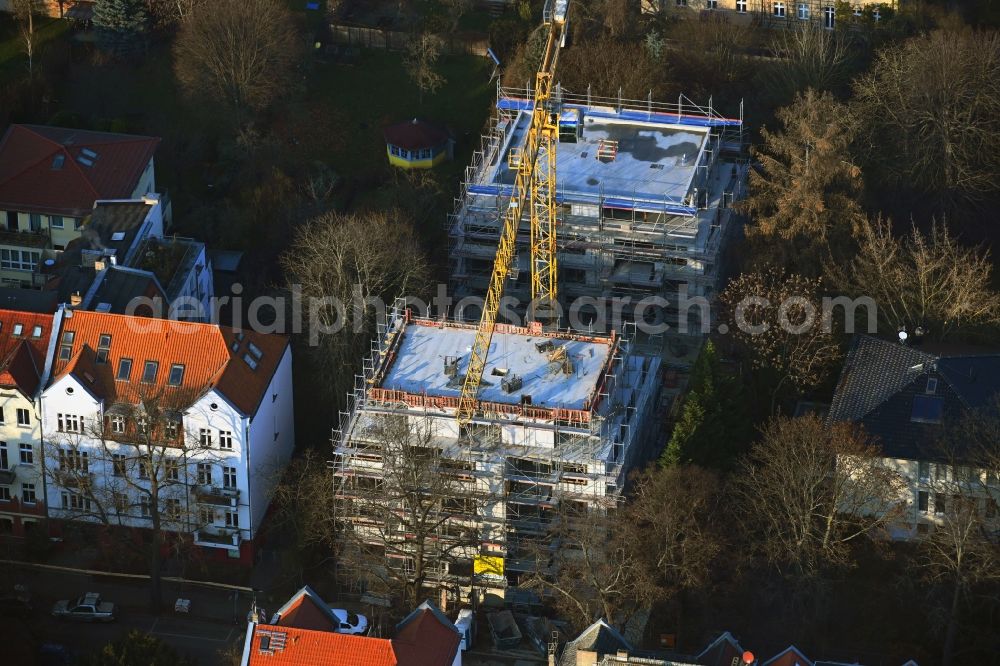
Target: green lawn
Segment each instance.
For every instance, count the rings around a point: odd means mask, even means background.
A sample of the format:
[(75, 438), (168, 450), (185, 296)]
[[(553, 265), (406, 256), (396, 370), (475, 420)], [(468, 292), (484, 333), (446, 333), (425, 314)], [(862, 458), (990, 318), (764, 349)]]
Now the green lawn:
[(455, 162), (439, 167), (444, 171), (453, 171), (457, 178), (474, 148), (478, 147), (480, 134), (495, 93), (494, 85), (489, 83), (491, 70), (486, 59), (470, 56), (449, 56), (440, 58), (438, 70), (447, 81), (437, 92), (421, 95), (404, 70), (401, 54), (376, 50), (362, 51), (360, 61), (355, 65), (329, 64), (319, 65), (313, 75), (309, 96), (324, 103), (342, 126), (345, 148), (330, 156), (330, 165), (341, 174), (372, 178), (389, 172), (382, 132), (384, 126), (415, 117), (419, 117), (448, 126), (456, 138)]

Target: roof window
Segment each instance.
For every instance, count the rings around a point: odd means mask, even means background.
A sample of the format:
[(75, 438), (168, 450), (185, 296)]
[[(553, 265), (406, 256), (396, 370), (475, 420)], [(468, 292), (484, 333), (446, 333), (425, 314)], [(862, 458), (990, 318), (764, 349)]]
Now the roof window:
[(118, 231), (111, 234), (111, 241), (116, 242), (125, 240), (125, 232)]
[(258, 365), (257, 360), (253, 358), (250, 354), (244, 354), (243, 359), (252, 370), (256, 370)]
[(173, 364), (170, 369), (168, 380), (168, 384), (172, 386), (179, 386), (182, 384), (184, 375), (185, 367), (183, 364)]
[(65, 162), (65, 154), (59, 153), (53, 157), (51, 168), (53, 170), (61, 170)]
[(254, 344), (253, 342), (249, 342), (248, 345), (249, 352), (259, 361), (262, 357), (263, 353), (261, 349)]
[(150, 384), (155, 383), (158, 371), (158, 362), (146, 360), (145, 363), (142, 378), (142, 382)]
[(23, 329), (23, 325), (20, 323), (15, 323), (12, 334), (15, 336), (19, 336), (22, 335)]
[(111, 334), (100, 334), (98, 344), (96, 358), (96, 362), (100, 364), (107, 364), (109, 353), (111, 342)]
[(937, 378), (932, 377), (928, 377), (925, 392), (926, 394), (931, 395), (935, 394), (938, 382)]
[(32, 336), (33, 338), (37, 338), (41, 337), (42, 333), (42, 326), (38, 325), (35, 325), (32, 330)]
[(119, 362), (118, 371), (116, 375), (116, 380), (125, 381), (129, 381), (132, 365), (132, 358), (121, 358)]

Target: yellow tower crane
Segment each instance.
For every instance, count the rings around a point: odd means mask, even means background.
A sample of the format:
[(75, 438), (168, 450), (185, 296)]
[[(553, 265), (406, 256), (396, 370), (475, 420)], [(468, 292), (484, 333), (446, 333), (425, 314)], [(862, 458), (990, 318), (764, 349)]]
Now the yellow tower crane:
[(536, 312), (550, 312), (557, 299), (556, 221), (556, 146), (558, 142), (558, 111), (552, 108), (551, 96), (558, 55), (564, 36), (569, 0), (550, 0), (551, 8), (547, 7), (543, 19), (549, 28), (544, 55), (535, 78), (531, 123), (523, 147), (511, 150), (508, 157), (508, 165), (515, 173), (513, 194), (504, 213), (497, 253), (462, 388), (457, 414), (459, 425), (466, 425), (473, 419), (478, 402), (477, 397), (495, 327), (504, 286), (516, 249), (516, 237), (525, 206), (530, 208), (531, 292), (531, 309)]

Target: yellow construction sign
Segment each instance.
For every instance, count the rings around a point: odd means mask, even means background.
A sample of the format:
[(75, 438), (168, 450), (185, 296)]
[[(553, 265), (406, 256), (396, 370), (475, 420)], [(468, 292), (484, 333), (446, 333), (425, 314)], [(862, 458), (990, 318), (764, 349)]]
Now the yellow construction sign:
[(500, 556), (477, 555), (474, 560), (474, 574), (495, 577), (502, 577), (504, 574), (504, 558)]

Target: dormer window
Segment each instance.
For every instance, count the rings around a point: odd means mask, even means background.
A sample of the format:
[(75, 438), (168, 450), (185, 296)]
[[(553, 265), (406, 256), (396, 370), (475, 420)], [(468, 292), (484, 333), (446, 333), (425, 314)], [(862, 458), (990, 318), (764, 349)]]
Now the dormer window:
[(154, 361), (147, 361), (145, 363), (142, 378), (142, 382), (150, 384), (155, 383), (158, 370), (158, 362)]
[(168, 380), (168, 384), (172, 386), (180, 386), (183, 381), (185, 366), (181, 364), (173, 364), (170, 369), (170, 372)]

